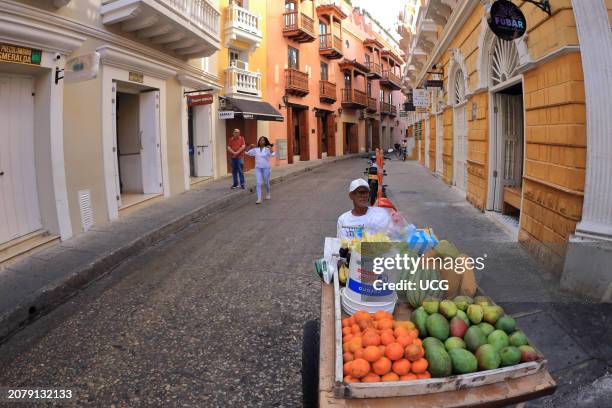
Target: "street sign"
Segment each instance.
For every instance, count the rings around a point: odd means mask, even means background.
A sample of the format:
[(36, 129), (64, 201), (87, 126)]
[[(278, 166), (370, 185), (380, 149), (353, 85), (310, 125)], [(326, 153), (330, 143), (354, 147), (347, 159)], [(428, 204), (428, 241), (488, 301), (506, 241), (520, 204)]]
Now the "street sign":
[(144, 74), (137, 72), (132, 72), (130, 71), (128, 76), (128, 80), (133, 82), (142, 83), (140, 84), (144, 83)]
[(189, 95), (187, 96), (187, 100), (188, 106), (190, 106), (207, 105), (212, 104), (213, 100), (213, 95), (211, 94), (202, 94), (200, 95)]
[(0, 43), (0, 61), (28, 65), (41, 65), (42, 51), (40, 50), (4, 43)]
[(99, 70), (100, 56), (98, 52), (91, 53), (71, 58), (66, 61), (64, 75), (64, 80), (69, 83), (75, 83), (96, 78)]
[(425, 83), (425, 87), (426, 89), (439, 88), (443, 88), (443, 80), (426, 80)]
[(218, 113), (220, 121), (221, 120), (233, 119), (234, 117), (234, 111), (219, 111)]
[(429, 108), (430, 106), (430, 92), (425, 89), (415, 89), (413, 92), (413, 105), (417, 108)]
[(518, 6), (507, 0), (498, 0), (491, 5), (487, 15), (487, 21), (490, 28), (495, 35), (501, 39), (508, 41), (511, 41), (521, 37), (526, 33), (526, 18)]

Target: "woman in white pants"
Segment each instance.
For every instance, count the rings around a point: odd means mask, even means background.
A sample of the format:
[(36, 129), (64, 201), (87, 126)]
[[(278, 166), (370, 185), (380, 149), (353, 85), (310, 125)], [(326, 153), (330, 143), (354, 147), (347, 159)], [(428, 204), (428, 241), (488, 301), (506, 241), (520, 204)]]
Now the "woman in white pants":
[(255, 169), (256, 183), (257, 199), (256, 204), (260, 204), (262, 199), (262, 192), (261, 185), (264, 184), (266, 189), (266, 198), (268, 201), (271, 197), (270, 194), (270, 186), (269, 182), (270, 172), (270, 158), (277, 154), (272, 150), (273, 146), (266, 137), (263, 136), (258, 139), (257, 147), (253, 147), (244, 153), (255, 158)]

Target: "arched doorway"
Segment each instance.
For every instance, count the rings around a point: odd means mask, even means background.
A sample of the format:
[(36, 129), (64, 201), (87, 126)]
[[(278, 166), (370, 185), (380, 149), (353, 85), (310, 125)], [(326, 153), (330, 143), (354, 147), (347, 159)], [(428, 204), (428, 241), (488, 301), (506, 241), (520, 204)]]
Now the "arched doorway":
[(518, 72), (520, 57), (515, 42), (510, 42), (495, 38), (491, 44), (488, 74), (489, 80), (490, 99), (492, 107), (490, 141), (489, 189), (488, 193), (487, 208), (497, 212), (502, 212), (507, 220), (513, 227), (518, 229), (521, 206), (524, 147), (524, 134), (523, 91), (522, 78)]
[(453, 108), (453, 184), (462, 191), (466, 193), (467, 187), (467, 160), (468, 138), (467, 113), (467, 108), (466, 85), (467, 79), (462, 68), (457, 68), (452, 77), (451, 100)]

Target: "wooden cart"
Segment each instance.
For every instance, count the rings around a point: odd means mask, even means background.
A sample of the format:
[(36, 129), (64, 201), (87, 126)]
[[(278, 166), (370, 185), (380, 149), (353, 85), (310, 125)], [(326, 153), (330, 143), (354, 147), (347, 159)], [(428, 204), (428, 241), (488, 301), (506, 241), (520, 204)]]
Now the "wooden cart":
[(379, 407), (383, 408), (400, 407), (490, 407), (511, 405), (551, 394), (555, 391), (556, 383), (546, 369), (546, 361), (541, 361), (537, 363), (499, 369), (492, 373), (480, 372), (462, 376), (456, 376), (445, 379), (420, 380), (403, 385), (399, 382), (393, 383), (364, 384), (360, 384), (356, 387), (347, 386), (338, 380), (338, 364), (342, 365), (342, 358), (337, 358), (338, 348), (336, 332), (339, 324), (339, 304), (337, 283), (328, 285), (323, 283), (321, 290), (321, 305), (320, 324), (315, 321), (308, 322), (304, 328), (303, 377), (304, 406), (335, 407)]

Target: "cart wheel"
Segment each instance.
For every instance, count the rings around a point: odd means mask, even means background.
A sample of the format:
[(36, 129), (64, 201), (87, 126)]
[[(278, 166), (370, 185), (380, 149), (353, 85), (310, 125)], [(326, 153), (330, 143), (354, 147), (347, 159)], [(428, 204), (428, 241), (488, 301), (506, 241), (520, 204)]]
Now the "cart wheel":
[(318, 320), (311, 320), (305, 323), (303, 330), (302, 357), (302, 382), (303, 408), (314, 408), (318, 407), (319, 381), (319, 348), (320, 332)]

